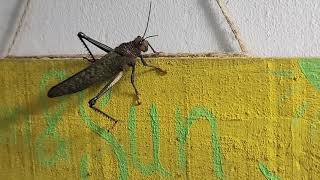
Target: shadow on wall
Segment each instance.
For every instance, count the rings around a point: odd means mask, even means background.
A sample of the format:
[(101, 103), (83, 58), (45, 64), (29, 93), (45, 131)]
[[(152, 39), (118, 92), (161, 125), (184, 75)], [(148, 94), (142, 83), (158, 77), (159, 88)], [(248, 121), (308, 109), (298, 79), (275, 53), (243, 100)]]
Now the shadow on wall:
[(12, 3), (12, 10), (6, 12), (10, 12), (7, 17), (11, 17), (7, 20), (7, 24), (1, 26), (1, 30), (3, 34), (0, 37), (0, 56), (2, 55), (6, 55), (7, 52), (5, 52), (9, 42), (10, 42), (17, 25), (16, 24), (20, 14), (22, 14), (22, 12), (26, 3), (23, 1), (13, 1), (16, 3)]
[(213, 37), (217, 38), (218, 41), (217, 44), (220, 50), (224, 52), (230, 52), (239, 51), (232, 46), (233, 43), (229, 40), (234, 38), (230, 37), (228, 37), (229, 33), (226, 33), (229, 31), (226, 31), (222, 25), (222, 23), (219, 23), (219, 17), (223, 17), (224, 18), (220, 12), (219, 14), (217, 10), (221, 11), (217, 8), (217, 9), (212, 8), (214, 7), (218, 7), (217, 3), (216, 6), (212, 6), (212, 3), (216, 3), (215, 1), (209, 0), (198, 0), (198, 2), (200, 6), (203, 10), (205, 15), (205, 18), (207, 22), (210, 26), (212, 30), (213, 36)]

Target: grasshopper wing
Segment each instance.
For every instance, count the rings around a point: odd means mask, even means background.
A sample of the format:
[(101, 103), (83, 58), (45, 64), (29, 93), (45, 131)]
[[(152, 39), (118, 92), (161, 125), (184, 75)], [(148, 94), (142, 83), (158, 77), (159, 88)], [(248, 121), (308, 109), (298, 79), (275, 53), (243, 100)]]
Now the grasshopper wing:
[(48, 97), (54, 97), (61, 96), (78, 92), (87, 88), (93, 84), (97, 83), (106, 82), (112, 80), (115, 76), (118, 73), (122, 70), (125, 63), (127, 57), (122, 56), (114, 52), (110, 52), (94, 63), (90, 65), (86, 68), (75, 74), (67, 79), (56, 85), (51, 88), (48, 92)]

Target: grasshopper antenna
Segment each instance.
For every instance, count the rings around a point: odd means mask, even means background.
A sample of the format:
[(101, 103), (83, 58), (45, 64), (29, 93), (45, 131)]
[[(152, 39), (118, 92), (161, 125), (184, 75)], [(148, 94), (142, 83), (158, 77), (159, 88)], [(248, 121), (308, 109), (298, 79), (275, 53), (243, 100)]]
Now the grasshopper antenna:
[(148, 38), (155, 37), (159, 35), (152, 35), (150, 36), (146, 36), (148, 37), (144, 38), (144, 40)]
[(147, 31), (150, 18), (151, 11), (151, 7), (152, 3), (150, 1), (149, 9), (148, 18), (146, 27), (142, 38), (144, 38), (145, 35)]

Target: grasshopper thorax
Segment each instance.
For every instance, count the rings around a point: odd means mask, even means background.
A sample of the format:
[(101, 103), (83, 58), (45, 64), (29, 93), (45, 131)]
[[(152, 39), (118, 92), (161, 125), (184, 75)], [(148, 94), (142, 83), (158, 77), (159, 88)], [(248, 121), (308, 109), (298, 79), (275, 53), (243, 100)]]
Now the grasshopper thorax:
[(141, 37), (142, 36), (138, 36), (134, 39), (133, 43), (134, 47), (138, 49), (143, 52), (149, 51), (148, 50), (148, 45), (149, 45), (148, 41)]
[(115, 52), (116, 52), (121, 55), (129, 57), (137, 57), (141, 55), (141, 52), (145, 52), (148, 51), (148, 46), (150, 46), (147, 40), (146, 40), (140, 36), (137, 36), (134, 40), (129, 42), (120, 44), (119, 46), (115, 48)]

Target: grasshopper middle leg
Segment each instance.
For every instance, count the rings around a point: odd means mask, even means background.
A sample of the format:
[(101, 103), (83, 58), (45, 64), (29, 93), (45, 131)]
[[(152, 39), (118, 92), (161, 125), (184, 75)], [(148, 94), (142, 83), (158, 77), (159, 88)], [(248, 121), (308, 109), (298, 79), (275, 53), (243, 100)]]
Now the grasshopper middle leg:
[(135, 91), (136, 100), (138, 105), (140, 105), (141, 104), (139, 96), (139, 93), (135, 85), (135, 65), (132, 65), (131, 81), (131, 83)]

